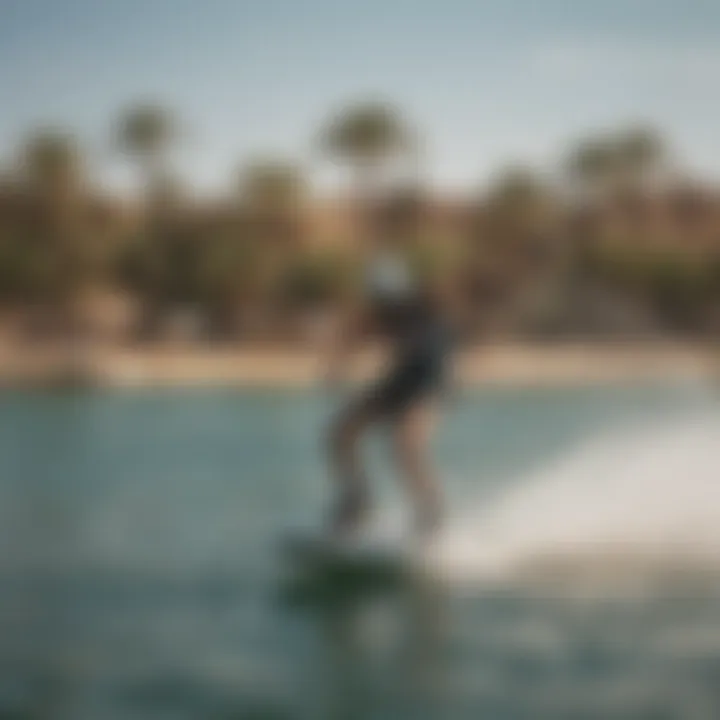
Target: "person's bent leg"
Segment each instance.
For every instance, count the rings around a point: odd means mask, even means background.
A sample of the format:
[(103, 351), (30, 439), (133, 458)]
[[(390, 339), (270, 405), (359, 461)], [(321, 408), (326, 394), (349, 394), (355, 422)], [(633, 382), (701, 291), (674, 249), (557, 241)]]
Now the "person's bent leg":
[(436, 412), (431, 401), (417, 401), (395, 418), (395, 458), (415, 508), (417, 532), (425, 536), (434, 531), (440, 523), (442, 514), (442, 502), (435, 472), (429, 460), (429, 446), (436, 419)]
[(337, 484), (337, 497), (330, 520), (331, 530), (336, 533), (350, 532), (358, 528), (367, 516), (369, 509), (369, 493), (366, 476), (359, 455), (359, 445), (362, 434), (376, 418), (376, 413), (372, 405), (368, 400), (360, 399), (347, 407), (334, 422), (329, 433), (329, 446), (328, 451), (333, 478)]

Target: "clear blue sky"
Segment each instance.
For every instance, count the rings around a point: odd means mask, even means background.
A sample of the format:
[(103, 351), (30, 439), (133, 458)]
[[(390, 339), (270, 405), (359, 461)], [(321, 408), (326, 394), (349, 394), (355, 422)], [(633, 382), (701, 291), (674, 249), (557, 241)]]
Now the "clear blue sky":
[(222, 188), (242, 159), (257, 152), (276, 152), (308, 161), (312, 136), (330, 112), (347, 101), (371, 95), (393, 99), (427, 136), (429, 168), (438, 184), (475, 184), (504, 161), (547, 162), (579, 133), (628, 121), (650, 120), (667, 132), (688, 164), (720, 178), (720, 102), (717, 89), (720, 76), (720, 3), (716, 0), (303, 0), (0, 0), (0, 157), (8, 161), (27, 128), (48, 124), (74, 128), (91, 146), (106, 177), (120, 181), (125, 171), (109, 150), (109, 126), (120, 109), (135, 101), (154, 97), (174, 109), (190, 129), (179, 158), (180, 168), (202, 189)]

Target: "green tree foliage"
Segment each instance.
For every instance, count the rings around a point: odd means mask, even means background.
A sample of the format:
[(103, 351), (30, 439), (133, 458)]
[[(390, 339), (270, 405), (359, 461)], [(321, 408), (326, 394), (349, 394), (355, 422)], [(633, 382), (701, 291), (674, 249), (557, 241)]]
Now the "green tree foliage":
[(567, 164), (567, 169), (572, 179), (594, 187), (607, 185), (613, 179), (617, 165), (617, 158), (616, 149), (610, 139), (604, 138), (592, 138), (581, 141), (571, 152)]
[(377, 191), (377, 183), (385, 165), (394, 158), (414, 150), (412, 135), (400, 113), (390, 105), (374, 102), (368, 102), (351, 105), (334, 116), (321, 132), (320, 140), (321, 148), (329, 158), (352, 168), (355, 178), (356, 201), (360, 204), (369, 201)]
[[(167, 110), (154, 104), (128, 108), (115, 125), (117, 145), (134, 161), (144, 182), (145, 203), (136, 206), (109, 199), (115, 209), (113, 242), (96, 218), (104, 200), (89, 181), (85, 152), (74, 136), (53, 129), (33, 132), (19, 150), (17, 166), (0, 180), (0, 299), (5, 303), (35, 303), (62, 311), (85, 287), (108, 282), (122, 285), (145, 309), (147, 330), (155, 332), (172, 310), (191, 306), (223, 337), (237, 332), (237, 316), (257, 309), (271, 324), (295, 312), (324, 306), (354, 288), (359, 265), (347, 248), (328, 248), (305, 242), (316, 218), (308, 212), (309, 187), (302, 168), (282, 158), (258, 157), (242, 167), (229, 200), (193, 201), (171, 171), (171, 152), (178, 137), (178, 120)], [(635, 126), (585, 138), (573, 147), (562, 163), (564, 190), (580, 187), (600, 202), (576, 203), (545, 176), (518, 165), (498, 174), (459, 223), (441, 201), (419, 198), (414, 220), (393, 225), (394, 231), (418, 234), (416, 260), (421, 273), (460, 279), (477, 294), (479, 310), (495, 302), (499, 315), (513, 315), (512, 295), (574, 302), (586, 285), (602, 292), (624, 294), (644, 310), (650, 308), (671, 331), (697, 331), (710, 325), (711, 309), (720, 303), (720, 253), (717, 202), (710, 191), (665, 197), (652, 182), (669, 165), (666, 140), (651, 127)], [(390, 105), (370, 102), (351, 105), (332, 117), (319, 134), (323, 154), (350, 168), (355, 178), (359, 210), (370, 211), (369, 201), (379, 199), (384, 172), (393, 162), (411, 157), (416, 149), (414, 135), (399, 112)]]
[(297, 212), (306, 195), (306, 182), (301, 169), (292, 163), (277, 159), (258, 159), (241, 169), (239, 181), (239, 194), (242, 205), (248, 210), (271, 214), (283, 214)]
[(515, 277), (532, 272), (538, 272), (549, 260), (557, 261), (560, 248), (558, 243), (560, 214), (559, 202), (551, 189), (540, 176), (526, 169), (515, 167), (502, 172), (494, 179), (488, 192), (480, 201), (480, 218), (478, 234), (483, 251), (494, 258), (495, 266), (504, 266), (505, 281), (509, 283)]
[(513, 223), (519, 227), (539, 227), (549, 215), (553, 205), (553, 200), (549, 189), (539, 176), (529, 170), (519, 167), (513, 167), (506, 170), (497, 176), (491, 186), (488, 194), (483, 203), (489, 214), (508, 224)]
[(614, 191), (637, 188), (662, 169), (667, 158), (666, 142), (655, 128), (638, 125), (607, 134), (589, 137), (582, 140), (572, 149), (566, 161), (566, 169), (571, 180), (595, 191)]
[(596, 248), (594, 259), (600, 275), (616, 287), (637, 296), (644, 297), (669, 330), (697, 330), (702, 327), (708, 307), (720, 298), (719, 270), (720, 264), (716, 258), (709, 258), (688, 248), (678, 247), (660, 247), (631, 238), (624, 238), (624, 242), (607, 243)]
[(329, 155), (341, 161), (358, 166), (365, 166), (384, 162), (390, 156), (407, 148), (408, 136), (406, 127), (398, 112), (389, 105), (378, 103), (365, 103), (350, 106), (336, 115), (322, 133), (322, 143), (325, 150)]
[(57, 197), (66, 198), (69, 194), (77, 193), (83, 170), (82, 165), (81, 152), (75, 140), (71, 135), (52, 130), (42, 130), (34, 133), (27, 138), (21, 153), (21, 176), (30, 192), (48, 197)]
[(122, 114), (116, 127), (117, 141), (120, 148), (135, 159), (143, 167), (147, 181), (164, 174), (167, 156), (177, 136), (177, 123), (170, 111), (161, 106), (153, 104), (140, 104), (127, 110)]
[(176, 276), (183, 273), (175, 262), (177, 245), (177, 182), (172, 176), (168, 167), (169, 154), (177, 138), (177, 120), (167, 108), (151, 103), (134, 105), (123, 112), (116, 123), (115, 131), (117, 146), (137, 163), (143, 178), (145, 195), (143, 228), (124, 257), (125, 272), (136, 282), (143, 278), (145, 285), (137, 290), (144, 308), (143, 329), (145, 333), (154, 333), (177, 292), (177, 285), (187, 281), (178, 281)]
[(295, 253), (288, 265), (283, 281), (285, 299), (290, 305), (300, 309), (321, 307), (340, 298), (350, 292), (357, 282), (357, 264), (347, 252), (331, 249), (321, 249)]
[(619, 134), (616, 140), (617, 152), (625, 175), (633, 182), (640, 182), (649, 175), (659, 170), (666, 159), (667, 152), (663, 138), (655, 129), (650, 127), (635, 126)]
[(105, 254), (95, 241), (92, 229), (92, 199), (87, 192), (82, 151), (71, 135), (52, 130), (40, 130), (28, 136), (21, 150), (15, 190), (15, 211), (2, 232), (3, 282), (8, 294), (30, 301), (45, 301), (57, 313), (99, 273)]

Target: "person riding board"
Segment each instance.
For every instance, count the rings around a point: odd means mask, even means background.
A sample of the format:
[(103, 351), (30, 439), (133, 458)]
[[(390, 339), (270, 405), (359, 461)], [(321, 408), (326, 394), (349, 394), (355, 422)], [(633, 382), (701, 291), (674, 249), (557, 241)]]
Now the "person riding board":
[(342, 305), (339, 326), (329, 364), (330, 380), (335, 381), (343, 375), (351, 352), (359, 341), (373, 335), (382, 339), (389, 348), (389, 361), (378, 379), (345, 402), (330, 426), (328, 451), (331, 469), (337, 484), (337, 494), (329, 520), (332, 533), (340, 536), (358, 530), (367, 518), (370, 508), (370, 496), (366, 477), (358, 452), (359, 441), (366, 430), (381, 423), (389, 425), (392, 432), (395, 460), (414, 506), (416, 531), (423, 536), (438, 528), (442, 515), (442, 499), (435, 472), (428, 457), (429, 446), (443, 391), (448, 382), (454, 335), (453, 317), (457, 302), (457, 285), (438, 259), (429, 257), (423, 241), (423, 203), (415, 193), (404, 192), (388, 199), (374, 212), (363, 253), (360, 276)]

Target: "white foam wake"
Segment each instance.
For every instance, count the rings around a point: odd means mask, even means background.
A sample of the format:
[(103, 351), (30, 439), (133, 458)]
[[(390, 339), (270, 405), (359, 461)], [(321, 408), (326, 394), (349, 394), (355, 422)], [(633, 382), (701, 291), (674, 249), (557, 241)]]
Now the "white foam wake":
[(492, 581), (528, 580), (613, 582), (619, 580), (643, 583), (661, 580), (720, 579), (720, 419), (716, 415), (631, 430), (625, 434), (591, 442), (520, 483), (498, 501), (485, 500), (451, 526), (430, 555), (433, 568), (454, 579)]

